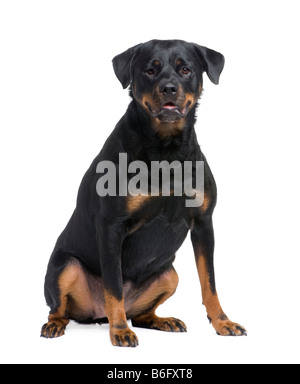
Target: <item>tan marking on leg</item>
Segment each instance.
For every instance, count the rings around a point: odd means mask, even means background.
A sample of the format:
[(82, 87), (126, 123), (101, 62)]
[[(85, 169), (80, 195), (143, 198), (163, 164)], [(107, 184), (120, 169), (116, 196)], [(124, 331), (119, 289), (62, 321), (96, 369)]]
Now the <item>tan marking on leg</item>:
[(132, 322), (133, 326), (138, 327), (155, 329), (164, 331), (181, 332), (186, 332), (186, 325), (181, 320), (171, 317), (164, 318), (158, 317), (155, 313), (156, 309), (175, 293), (178, 283), (178, 276), (175, 270), (173, 268), (161, 276), (156, 280), (141, 294), (128, 311), (128, 316), (132, 318)]
[(202, 293), (203, 303), (206, 307), (208, 316), (213, 322), (220, 317), (218, 316), (224, 315), (223, 311), (220, 305), (217, 293), (213, 293), (211, 289), (211, 285), (209, 280), (209, 276), (204, 256), (200, 256), (197, 262), (197, 268), (200, 280)]
[[(48, 318), (48, 322), (43, 326), (41, 335), (48, 338), (55, 338), (63, 335), (65, 329), (69, 322), (69, 316), (73, 318), (85, 316), (90, 316), (93, 311), (93, 303), (91, 295), (85, 275), (79, 264), (67, 265), (57, 280), (60, 293), (60, 304), (55, 313), (51, 313)], [(72, 297), (72, 304), (69, 306), (69, 297)]]
[(117, 299), (106, 290), (104, 288), (105, 309), (106, 315), (108, 319), (110, 327), (110, 337), (111, 341), (114, 346), (135, 347), (138, 345), (138, 339), (134, 332), (129, 329), (127, 322), (124, 305), (124, 299), (120, 300)]
[(208, 317), (216, 331), (220, 335), (226, 336), (230, 335), (234, 336), (238, 336), (246, 334), (246, 331), (243, 327), (236, 323), (231, 322), (223, 311), (220, 304), (218, 297), (217, 292), (212, 292), (210, 283), (209, 279), (209, 275), (206, 264), (205, 259), (202, 254), (197, 261), (197, 267), (201, 285), (202, 292), (203, 302), (206, 308)]
[(132, 316), (134, 313), (139, 314), (148, 309), (151, 304), (159, 298), (160, 298), (155, 305), (151, 308), (151, 312), (155, 312), (158, 306), (162, 304), (170, 297), (175, 293), (179, 280), (176, 271), (172, 268), (171, 270), (165, 273), (152, 283), (137, 299), (130, 310), (128, 311)]

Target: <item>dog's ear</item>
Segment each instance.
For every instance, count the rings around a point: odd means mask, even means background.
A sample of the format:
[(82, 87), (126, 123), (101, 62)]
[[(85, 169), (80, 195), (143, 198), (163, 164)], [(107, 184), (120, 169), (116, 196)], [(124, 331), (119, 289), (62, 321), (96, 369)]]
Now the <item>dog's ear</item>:
[(134, 60), (138, 54), (141, 46), (143, 44), (139, 44), (114, 57), (112, 63), (113, 61), (113, 66), (115, 73), (117, 77), (121, 83), (124, 89), (128, 87), (132, 79), (132, 64)]
[(225, 59), (223, 55), (220, 53), (213, 50), (200, 45), (194, 44), (197, 54), (203, 66), (204, 70), (207, 74), (209, 78), (214, 84), (218, 84), (219, 82), (219, 78), (222, 71), (225, 63)]

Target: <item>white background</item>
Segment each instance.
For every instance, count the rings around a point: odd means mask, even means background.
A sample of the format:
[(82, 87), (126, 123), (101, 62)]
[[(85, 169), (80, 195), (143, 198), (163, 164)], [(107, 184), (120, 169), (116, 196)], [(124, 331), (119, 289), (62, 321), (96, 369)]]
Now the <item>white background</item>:
[[(143, 1), (6, 1), (0, 2), (0, 69), (1, 189), (0, 210), (1, 244), (0, 293), (1, 363), (295, 363), (299, 363), (299, 195), (299, 67), (299, 2), (290, 0), (278, 1), (203, 0)], [(188, 334), (176, 334), (147, 330), (135, 329), (141, 344), (135, 349), (111, 347), (107, 326), (70, 324), (64, 337), (54, 340), (39, 338), (41, 325), (46, 322), (48, 313), (43, 294), (43, 283), (48, 260), (56, 240), (74, 209), (78, 186), (84, 173), (125, 110), (129, 101), (128, 92), (123, 90), (113, 72), (111, 60), (117, 54), (136, 44), (155, 38), (163, 39), (178, 38), (207, 46), (224, 54), (227, 62), (218, 87), (214, 85), (204, 76), (204, 92), (198, 112), (197, 133), (201, 147), (209, 162), (218, 185), (218, 203), (214, 216), (216, 247), (215, 259), (217, 288), (222, 306), (229, 318), (247, 328), (249, 337), (218, 337), (206, 318), (206, 312), (201, 303), (201, 293), (189, 237), (178, 253), (175, 265), (180, 278), (177, 293), (159, 309), (159, 314), (181, 318), (188, 325)]]

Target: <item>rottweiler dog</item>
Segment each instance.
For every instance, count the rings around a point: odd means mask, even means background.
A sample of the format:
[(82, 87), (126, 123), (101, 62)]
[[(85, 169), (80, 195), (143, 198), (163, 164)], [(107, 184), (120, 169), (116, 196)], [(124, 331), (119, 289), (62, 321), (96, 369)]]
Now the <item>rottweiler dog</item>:
[[(131, 318), (132, 326), (172, 332), (186, 332), (186, 326), (183, 321), (173, 317), (161, 318), (155, 314), (157, 308), (175, 293), (178, 283), (178, 276), (173, 266), (175, 255), (190, 231), (202, 292), (202, 302), (206, 307), (208, 318), (218, 334), (235, 336), (246, 335), (246, 330), (240, 325), (229, 320), (220, 305), (216, 289), (213, 264), (214, 242), (212, 215), (216, 204), (217, 190), (212, 173), (197, 141), (194, 125), (198, 99), (201, 97), (204, 71), (214, 84), (218, 84), (224, 64), (223, 55), (209, 48), (179, 40), (154, 40), (135, 46), (113, 58), (113, 68), (124, 89), (130, 86), (131, 101), (125, 114), (118, 123), (84, 176), (79, 189), (76, 207), (66, 227), (59, 237), (50, 259), (45, 279), (45, 297), (50, 310), (48, 321), (42, 328), (41, 335), (46, 338), (55, 338), (63, 335), (70, 319), (83, 323), (109, 323), (111, 343), (116, 346), (133, 347), (138, 346), (138, 337), (129, 327), (127, 320)], [(148, 177), (151, 182), (150, 166), (154, 162), (192, 162), (192, 180), (196, 177), (196, 162), (204, 162), (203, 194), (195, 192), (194, 197), (173, 193), (175, 172), (171, 172), (170, 195), (148, 193), (128, 194), (118, 179), (121, 167), (120, 154), (126, 154), (128, 163), (139, 161), (148, 166)], [(116, 194), (102, 194), (96, 189), (100, 178), (109, 172), (98, 166), (109, 162), (115, 166), (115, 178)], [(187, 206), (186, 200), (200, 199), (202, 203)], [(128, 184), (135, 175), (127, 170), (126, 177)]]

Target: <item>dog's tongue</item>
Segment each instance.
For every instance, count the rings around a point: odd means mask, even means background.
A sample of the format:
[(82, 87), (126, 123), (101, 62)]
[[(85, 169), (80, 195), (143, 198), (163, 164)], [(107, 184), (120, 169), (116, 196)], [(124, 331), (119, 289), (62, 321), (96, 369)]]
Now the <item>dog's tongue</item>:
[(164, 105), (163, 108), (163, 109), (172, 110), (178, 108), (172, 103), (168, 103)]

